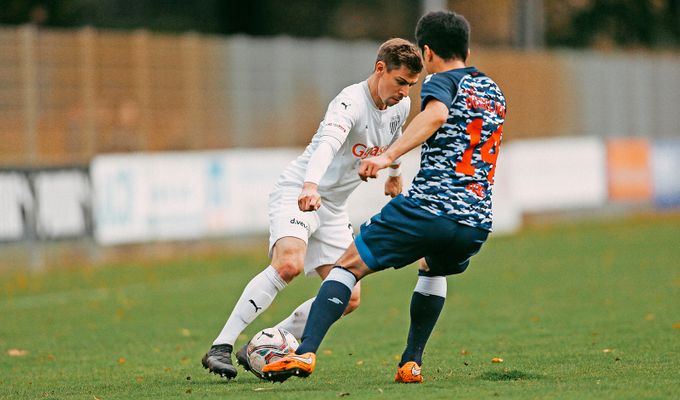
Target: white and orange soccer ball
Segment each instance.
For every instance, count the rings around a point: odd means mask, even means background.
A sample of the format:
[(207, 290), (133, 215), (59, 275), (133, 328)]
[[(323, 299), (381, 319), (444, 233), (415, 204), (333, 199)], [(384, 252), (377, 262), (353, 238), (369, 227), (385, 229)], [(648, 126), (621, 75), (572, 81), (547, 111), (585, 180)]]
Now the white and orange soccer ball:
[(292, 334), (285, 330), (280, 328), (268, 328), (257, 332), (247, 345), (247, 355), (250, 369), (253, 374), (262, 379), (264, 379), (262, 375), (262, 369), (265, 365), (280, 359), (289, 353), (295, 351), (300, 344)]

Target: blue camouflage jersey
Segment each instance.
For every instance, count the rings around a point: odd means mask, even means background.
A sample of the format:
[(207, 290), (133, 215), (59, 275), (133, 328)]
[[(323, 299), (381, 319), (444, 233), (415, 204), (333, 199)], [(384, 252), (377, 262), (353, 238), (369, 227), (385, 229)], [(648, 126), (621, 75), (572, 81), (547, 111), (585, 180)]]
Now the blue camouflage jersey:
[(415, 205), (436, 215), (453, 219), (460, 223), (490, 231), (492, 226), (492, 187), (506, 109), (505, 97), (496, 83), (474, 67), (467, 67), (430, 75), (425, 78), (421, 90), (422, 110), (430, 100), (437, 100), (450, 107), (448, 120), (422, 144), (420, 171), (414, 179), (408, 197)]

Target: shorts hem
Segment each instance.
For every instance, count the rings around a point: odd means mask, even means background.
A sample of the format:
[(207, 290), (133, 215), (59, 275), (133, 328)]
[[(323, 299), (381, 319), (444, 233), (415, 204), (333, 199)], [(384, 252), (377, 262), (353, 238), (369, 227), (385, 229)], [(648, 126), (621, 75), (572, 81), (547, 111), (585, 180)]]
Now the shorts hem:
[(359, 254), (361, 258), (368, 267), (369, 269), (373, 270), (377, 270), (381, 269), (381, 267), (377, 260), (368, 247), (361, 236), (361, 233), (355, 237), (355, 244), (357, 248)]

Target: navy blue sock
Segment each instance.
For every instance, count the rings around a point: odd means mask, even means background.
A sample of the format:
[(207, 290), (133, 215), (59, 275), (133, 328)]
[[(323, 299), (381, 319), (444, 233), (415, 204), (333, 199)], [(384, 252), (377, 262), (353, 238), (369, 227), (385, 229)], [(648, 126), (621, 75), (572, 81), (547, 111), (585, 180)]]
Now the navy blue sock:
[[(322, 284), (311, 307), (309, 315), (301, 338), (302, 342), (296, 351), (297, 354), (303, 354), (309, 352), (316, 353), (320, 344), (331, 325), (341, 317), (346, 307), (351, 296), (351, 291), (346, 284), (333, 280), (326, 279)], [(351, 274), (344, 270), (342, 271)]]
[(411, 321), (406, 348), (403, 353), (399, 367), (403, 366), (407, 361), (415, 361), (418, 365), (422, 365), (422, 357), (425, 346), (444, 306), (445, 298), (434, 295), (427, 295), (417, 292), (413, 292), (410, 308), (410, 315)]

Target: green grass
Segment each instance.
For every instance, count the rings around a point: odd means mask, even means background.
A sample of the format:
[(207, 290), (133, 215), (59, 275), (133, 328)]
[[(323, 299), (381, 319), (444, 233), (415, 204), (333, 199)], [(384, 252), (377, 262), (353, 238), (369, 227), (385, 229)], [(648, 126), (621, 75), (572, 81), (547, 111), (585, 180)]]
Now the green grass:
[[(334, 398), (435, 399), (478, 399), (482, 398), (525, 399), (679, 399), (680, 393), (680, 216), (668, 216), (526, 228), (522, 233), (507, 237), (491, 237), (466, 273), (449, 279), (448, 301), (426, 351), (423, 370), (426, 381), (423, 385), (399, 385), (392, 382), (397, 358), (403, 348), (408, 325), (408, 303), (416, 279), (414, 267), (372, 275), (364, 280), (362, 307), (333, 326), (321, 348), (315, 374), (305, 380), (292, 379), (283, 384), (269, 384), (243, 372), (229, 383), (205, 372), (199, 360), (217, 334), (245, 283), (266, 264), (265, 250), (251, 254), (234, 254), (206, 259), (82, 268), (36, 273), (8, 273), (0, 275), (0, 398), (101, 399), (173, 398), (322, 399)], [(273, 325), (301, 302), (317, 292), (318, 278), (300, 278), (279, 296), (270, 309), (245, 332), (248, 337), (258, 329)], [(9, 356), (10, 349), (27, 350), (24, 356)], [(490, 363), (493, 356), (505, 359), (501, 364)]]

